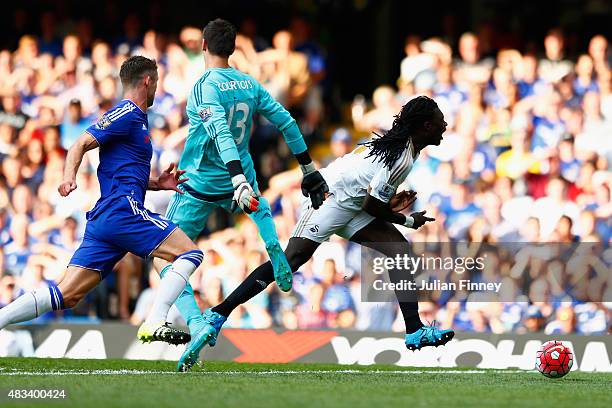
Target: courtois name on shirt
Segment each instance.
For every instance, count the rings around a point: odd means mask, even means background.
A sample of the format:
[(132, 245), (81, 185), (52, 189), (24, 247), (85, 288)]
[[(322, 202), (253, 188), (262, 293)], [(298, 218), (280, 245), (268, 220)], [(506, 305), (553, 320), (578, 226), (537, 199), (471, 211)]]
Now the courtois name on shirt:
[(223, 92), (232, 90), (243, 89), (253, 89), (254, 85), (253, 84), (250, 80), (243, 80), (239, 81), (231, 81), (221, 82), (217, 84), (218, 88)]

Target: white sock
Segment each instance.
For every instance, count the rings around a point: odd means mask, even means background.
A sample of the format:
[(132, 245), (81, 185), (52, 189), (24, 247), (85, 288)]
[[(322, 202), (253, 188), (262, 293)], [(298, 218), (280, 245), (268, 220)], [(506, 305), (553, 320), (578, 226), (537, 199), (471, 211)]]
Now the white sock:
[(178, 298), (184, 289), (189, 280), (190, 276), (201, 263), (203, 258), (202, 252), (198, 250), (194, 250), (186, 253), (178, 257), (173, 263), (171, 268), (164, 275), (160, 282), (157, 295), (148, 318), (146, 320), (146, 324), (155, 324), (166, 321), (168, 312), (170, 308)]
[(26, 293), (21, 296), (6, 306), (0, 309), (0, 330), (10, 324), (28, 321), (53, 310), (51, 295), (50, 290), (45, 288)]

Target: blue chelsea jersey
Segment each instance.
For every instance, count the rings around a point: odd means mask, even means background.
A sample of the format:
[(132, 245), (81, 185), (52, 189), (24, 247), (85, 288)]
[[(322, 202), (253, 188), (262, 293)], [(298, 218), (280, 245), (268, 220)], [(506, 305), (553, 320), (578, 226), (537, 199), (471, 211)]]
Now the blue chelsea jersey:
[(148, 128), (147, 115), (136, 104), (129, 100), (124, 100), (105, 114), (94, 124), (86, 130), (98, 141), (100, 160), (97, 172), (101, 193), (100, 202), (109, 197), (128, 194), (143, 203), (149, 180), (152, 154), (152, 148)]

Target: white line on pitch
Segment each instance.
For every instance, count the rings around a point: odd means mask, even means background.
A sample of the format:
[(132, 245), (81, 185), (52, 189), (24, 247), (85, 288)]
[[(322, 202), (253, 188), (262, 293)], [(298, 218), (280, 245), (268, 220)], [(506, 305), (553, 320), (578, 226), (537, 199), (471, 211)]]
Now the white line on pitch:
[[(348, 370), (307, 370), (303, 371), (291, 370), (244, 371), (196, 371), (188, 375), (200, 375), (204, 376), (209, 375), (296, 375), (329, 374), (389, 374), (402, 375), (425, 374), (486, 374), (491, 373), (508, 374), (532, 372), (537, 372), (533, 370), (425, 370)], [(43, 371), (21, 371), (17, 370), (7, 371), (1, 371), (0, 376), (55, 376), (78, 375), (181, 375), (181, 373), (166, 371), (131, 370), (126, 369), (122, 370), (65, 370)]]

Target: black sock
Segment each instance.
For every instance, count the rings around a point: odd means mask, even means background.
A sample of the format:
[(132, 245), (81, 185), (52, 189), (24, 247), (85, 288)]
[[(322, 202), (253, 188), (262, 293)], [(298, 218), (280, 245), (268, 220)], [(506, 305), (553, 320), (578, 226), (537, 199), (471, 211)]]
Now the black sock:
[(418, 312), (418, 302), (399, 302), (400, 309), (402, 313), (405, 323), (406, 329), (406, 333), (409, 334), (414, 332), (424, 326), (420, 319)]
[[(409, 334), (414, 332), (424, 326), (420, 319), (418, 312), (418, 307), (417, 292), (409, 290), (397, 290), (395, 291), (399, 305), (406, 327), (406, 333)], [(389, 272), (390, 281), (397, 284), (406, 278), (412, 280), (412, 276), (396, 269), (391, 269)]]
[(213, 311), (222, 315), (223, 316), (228, 317), (235, 308), (252, 298), (264, 290), (270, 283), (274, 281), (274, 275), (271, 263), (269, 261), (256, 268), (221, 304), (220, 304), (212, 308)]

